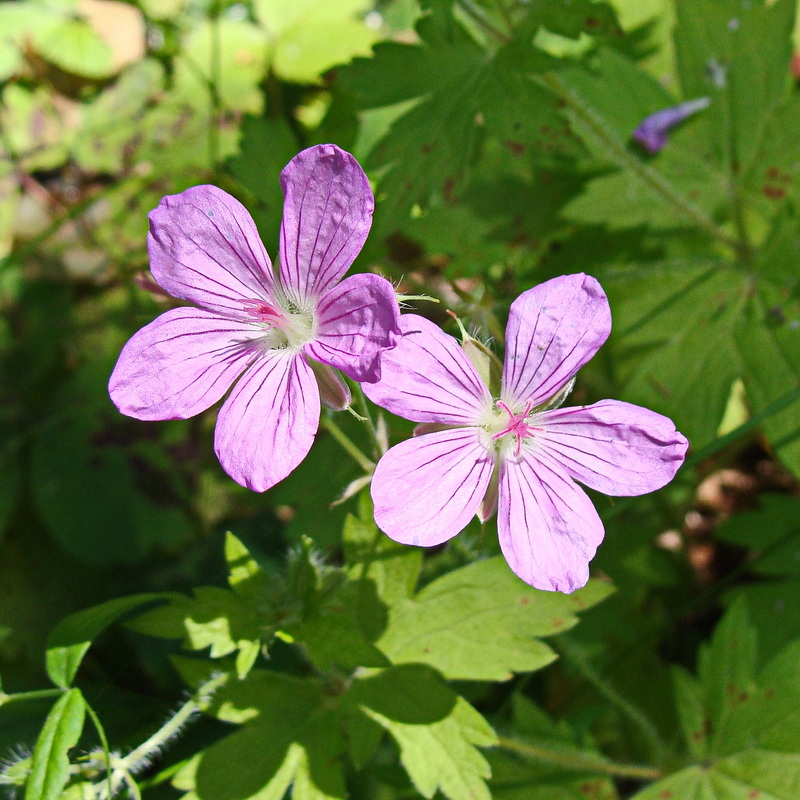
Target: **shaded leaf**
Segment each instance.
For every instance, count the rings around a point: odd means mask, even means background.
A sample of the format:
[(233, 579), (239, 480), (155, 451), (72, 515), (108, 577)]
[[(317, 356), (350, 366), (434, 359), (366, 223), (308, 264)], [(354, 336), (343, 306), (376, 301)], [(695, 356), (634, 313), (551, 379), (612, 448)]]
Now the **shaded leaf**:
[(68, 687), (73, 681), (82, 660), (95, 638), (119, 618), (142, 605), (175, 597), (175, 595), (167, 593), (150, 593), (112, 599), (100, 605), (77, 612), (63, 619), (52, 631), (48, 640), (46, 658), (47, 673), (53, 682), (60, 687)]

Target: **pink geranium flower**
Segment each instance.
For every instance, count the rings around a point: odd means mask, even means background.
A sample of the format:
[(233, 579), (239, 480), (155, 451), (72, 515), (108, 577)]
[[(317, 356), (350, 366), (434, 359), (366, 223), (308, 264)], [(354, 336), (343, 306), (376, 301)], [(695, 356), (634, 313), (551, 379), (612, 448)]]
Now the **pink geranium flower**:
[(527, 583), (541, 589), (571, 592), (588, 581), (588, 565), (605, 533), (592, 502), (575, 481), (610, 495), (639, 495), (668, 484), (683, 461), (688, 444), (667, 417), (628, 403), (608, 399), (589, 406), (559, 408), (579, 368), (589, 361), (610, 334), (611, 318), (606, 296), (595, 278), (580, 274), (556, 278), (523, 293), (511, 306), (507, 331), (507, 346), (498, 400), (490, 394), (488, 371), (478, 358), (475, 365), (456, 340), (419, 315), (401, 317), (402, 338), (397, 347), (384, 356), (381, 381), (363, 388), (370, 398), (393, 413), (419, 423), (416, 437), (391, 448), (378, 463), (371, 486), (378, 526), (397, 542), (428, 546), (442, 543), (461, 531), (476, 513), (485, 520), (498, 508), (499, 544), (512, 570)]
[(190, 418), (215, 404), (238, 379), (222, 407), (216, 424), (215, 449), (222, 466), (234, 480), (256, 491), (266, 490), (290, 473), (308, 453), (319, 425), (320, 391), (331, 406), (342, 408), (350, 402), (346, 386), (332, 367), (359, 381), (374, 382), (380, 378), (380, 354), (398, 341), (399, 310), (392, 286), (378, 275), (362, 274), (340, 280), (360, 251), (370, 229), (374, 200), (367, 178), (354, 158), (334, 145), (319, 145), (299, 153), (280, 174), (285, 200), (276, 276), (250, 215), (238, 201), (215, 186), (198, 186), (165, 198), (150, 215), (149, 249), (153, 279), (172, 296), (196, 304), (167, 311), (132, 337), (123, 349), (109, 382), (111, 398), (122, 413), (143, 420)]

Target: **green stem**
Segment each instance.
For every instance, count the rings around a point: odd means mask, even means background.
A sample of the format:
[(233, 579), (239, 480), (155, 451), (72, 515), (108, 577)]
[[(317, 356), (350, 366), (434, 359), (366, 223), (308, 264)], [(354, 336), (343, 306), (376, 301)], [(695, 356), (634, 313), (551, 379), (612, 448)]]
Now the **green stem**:
[(145, 764), (178, 734), (191, 717), (207, 708), (213, 694), (223, 686), (229, 678), (228, 672), (215, 676), (203, 683), (195, 693), (160, 729), (126, 756), (118, 759), (112, 764), (111, 791), (108, 800), (125, 784), (130, 784), (132, 775)]
[(383, 453), (383, 449), (377, 435), (377, 431), (369, 404), (360, 384), (356, 382), (351, 382), (353, 387), (353, 392), (357, 398), (359, 407), (363, 415), (366, 419), (367, 432), (373, 452), (373, 458), (377, 460)]
[(691, 220), (709, 235), (732, 249), (741, 258), (746, 248), (744, 243), (728, 235), (701, 209), (694, 204), (679, 191), (660, 173), (630, 153), (614, 132), (609, 129), (604, 120), (585, 103), (555, 74), (551, 72), (542, 74), (542, 80), (592, 132), (603, 144), (613, 159), (622, 167), (633, 173), (679, 212)]
[(646, 765), (624, 764), (615, 762), (599, 757), (545, 747), (505, 737), (498, 737), (498, 747), (534, 760), (557, 765), (563, 768), (579, 772), (598, 773), (611, 776), (654, 781), (663, 777), (663, 773), (658, 768)]
[(342, 447), (367, 473), (371, 473), (374, 469), (375, 463), (366, 456), (350, 439), (328, 415), (321, 416), (321, 423), (331, 434)]
[(211, 76), (208, 84), (212, 109), (212, 118), (208, 133), (209, 137), (209, 153), (212, 171), (216, 171), (220, 153), (219, 140), (219, 127), (221, 120), (221, 102), (219, 90), (221, 67), (221, 48), (219, 23), (220, 11), (220, 0), (215, 0), (212, 7), (211, 43), (212, 48), (211, 57)]
[(619, 693), (591, 664), (582, 647), (563, 634), (556, 639), (556, 649), (560, 650), (562, 654), (581, 674), (588, 683), (594, 687), (596, 691), (637, 727), (642, 734), (656, 760), (661, 760), (664, 749), (658, 732), (652, 723), (643, 712)]
[[(85, 705), (86, 711), (93, 723), (99, 737), (105, 758), (106, 765), (110, 765), (111, 761), (111, 756), (109, 744), (105, 731), (98, 716), (88, 702)], [(106, 788), (109, 798), (113, 798), (114, 789), (111, 769), (106, 768)]]
[(6, 694), (0, 691), (0, 706), (19, 701), (35, 700), (62, 696), (64, 689), (47, 689), (27, 692), (23, 692), (11, 694)]

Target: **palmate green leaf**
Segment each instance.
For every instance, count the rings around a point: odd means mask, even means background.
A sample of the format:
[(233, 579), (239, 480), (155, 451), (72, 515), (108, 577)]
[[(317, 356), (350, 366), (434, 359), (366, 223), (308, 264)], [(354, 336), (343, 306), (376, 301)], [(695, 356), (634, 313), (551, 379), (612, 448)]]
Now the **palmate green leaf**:
[(554, 65), (554, 60), (533, 47), (531, 23), (521, 26), (519, 34), (492, 54), (483, 49), (446, 10), (440, 10), (418, 22), (419, 45), (388, 43), (376, 46), (373, 59), (359, 59), (339, 73), (338, 84), (354, 98), (356, 109), (369, 109), (415, 100), (419, 101), (402, 113), (367, 157), (367, 166), (382, 172), (377, 192), (386, 197), (376, 220), (376, 226), (403, 226), (414, 206), (425, 208), (434, 200), (451, 204), (460, 196), (486, 135), (496, 137), (518, 151), (550, 164), (553, 160), (572, 158), (584, 152), (579, 142), (565, 132), (565, 122), (557, 107), (559, 101), (533, 78), (544, 69)]
[(714, 159), (733, 175), (748, 168), (756, 151), (765, 123), (786, 92), (796, 5), (795, 0), (741, 2), (737, 0), (700, 0), (689, 7), (683, 3), (676, 3), (677, 23), (675, 33), (677, 63), (684, 94), (687, 98), (709, 96), (712, 101), (707, 113), (697, 126), (698, 144), (703, 143), (705, 153), (710, 145)]
[(237, 672), (241, 678), (249, 671), (259, 651), (262, 635), (268, 630), (270, 619), (258, 613), (257, 609), (233, 592), (216, 587), (199, 587), (193, 590), (193, 597), (176, 596), (167, 604), (150, 610), (130, 621), (127, 626), (139, 632), (158, 637), (182, 640), (184, 647), (190, 650), (203, 650), (208, 648), (211, 658), (220, 658), (237, 651)]
[(592, 56), (587, 65), (579, 65), (548, 77), (548, 82), (565, 104), (565, 111), (573, 129), (582, 139), (601, 165), (612, 171), (589, 182), (584, 193), (566, 207), (564, 214), (568, 219), (587, 224), (604, 224), (613, 229), (623, 229), (645, 225), (661, 230), (702, 226), (713, 229), (712, 216), (728, 203), (728, 185), (723, 173), (699, 153), (696, 144), (689, 140), (694, 117), (672, 134), (668, 146), (653, 159), (630, 140), (634, 130), (645, 116), (677, 103), (652, 76), (617, 51), (605, 47)]
[(48, 715), (35, 746), (31, 763), (31, 772), (25, 787), (25, 800), (58, 800), (69, 776), (69, 760), (68, 751), (77, 744), (83, 728), (86, 706), (83, 696), (78, 689), (70, 689), (59, 698)]
[(46, 657), (46, 667), (49, 678), (58, 686), (66, 688), (71, 684), (84, 657), (94, 639), (108, 627), (124, 615), (143, 605), (176, 597), (169, 593), (150, 593), (112, 599), (100, 605), (79, 611), (63, 619), (53, 630), (48, 639)]
[(449, 573), (428, 585), (412, 599), (401, 601), (390, 608), (386, 630), (377, 641), (377, 645), (393, 663), (424, 663), (432, 666), (449, 679), (480, 680), (507, 680), (515, 672), (531, 671), (545, 666), (555, 658), (553, 651), (538, 638), (562, 632), (577, 624), (577, 613), (599, 602), (613, 591), (610, 585), (595, 581), (571, 595), (539, 591), (526, 585), (515, 576), (500, 556), (475, 563)]
[(432, 798), (438, 790), (451, 800), (470, 798), (474, 800), (492, 800), (485, 781), (491, 774), (489, 764), (476, 747), (491, 747), (496, 741), (495, 734), (484, 718), (459, 696), (449, 717), (428, 725), (413, 725), (393, 720), (371, 710), (366, 711), (372, 718), (389, 732), (399, 747), (401, 762), (418, 791), (426, 798)]
[(730, 590), (723, 595), (723, 600), (727, 606), (742, 600), (747, 602), (752, 622), (759, 632), (759, 655), (762, 662), (775, 656), (794, 641), (800, 639), (800, 579), (794, 578), (745, 583)]
[[(624, 399), (663, 411), (670, 416), (697, 448), (713, 439), (722, 419), (732, 385), (738, 377), (743, 381), (749, 406), (756, 414), (795, 389), (800, 373), (800, 343), (794, 329), (800, 322), (800, 306), (766, 279), (760, 280), (749, 271), (727, 263), (674, 262), (599, 273), (611, 302), (620, 378), (624, 387)], [(763, 426), (787, 467), (800, 470), (800, 406), (795, 403), (766, 419)]]
[(795, 641), (758, 673), (756, 666), (756, 631), (750, 622), (746, 604), (740, 601), (730, 608), (701, 657), (697, 682), (682, 671), (678, 682), (679, 710), (684, 734), (698, 763), (654, 784), (635, 796), (635, 800), (652, 800), (672, 797), (708, 800), (745, 800), (764, 796), (778, 800), (792, 800), (800, 789), (800, 679), (796, 665), (800, 656), (800, 642)]
[(421, 665), (409, 664), (361, 675), (354, 681), (345, 699), (345, 708), (349, 710), (348, 731), (364, 735), (363, 729), (353, 726), (353, 713), (359, 711), (389, 733), (398, 745), (401, 762), (418, 791), (426, 798), (431, 798), (438, 790), (451, 800), (466, 798), (489, 800), (490, 796), (485, 780), (490, 776), (489, 764), (477, 748), (491, 746), (496, 743), (496, 736), (486, 720), (462, 698), (456, 695), (432, 669)]
[(343, 800), (346, 796), (340, 759), (345, 747), (335, 713), (321, 683), (263, 671), (252, 671), (246, 680), (227, 685), (215, 698), (214, 713), (220, 720), (242, 725), (237, 731), (211, 746), (190, 761), (177, 775), (174, 782), (176, 788), (186, 791), (185, 800), (281, 800), (291, 786), (294, 800)]

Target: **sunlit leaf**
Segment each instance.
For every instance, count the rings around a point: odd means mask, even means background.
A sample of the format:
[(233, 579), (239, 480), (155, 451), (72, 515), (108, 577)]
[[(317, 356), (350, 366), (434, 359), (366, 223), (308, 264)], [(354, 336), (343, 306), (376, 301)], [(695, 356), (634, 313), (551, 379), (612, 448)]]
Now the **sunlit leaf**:
[(506, 680), (515, 672), (531, 671), (542, 668), (556, 658), (554, 652), (538, 638), (562, 632), (578, 623), (577, 613), (599, 602), (614, 590), (609, 585), (594, 581), (585, 588), (570, 595), (540, 591), (527, 586), (512, 573), (502, 558), (494, 557), (448, 573), (427, 586), (412, 599), (399, 602), (390, 608), (387, 628), (376, 644), (395, 663), (426, 663), (439, 670), (446, 678), (468, 680)]
[(69, 776), (69, 760), (68, 751), (77, 744), (82, 731), (85, 713), (85, 702), (79, 689), (71, 689), (63, 694), (57, 701), (50, 712), (35, 745), (31, 766), (31, 773), (25, 788), (25, 800), (58, 800)]
[(279, 0), (255, 0), (254, 5), (256, 17), (273, 44), (272, 69), (282, 79), (298, 83), (315, 83), (324, 71), (338, 64), (347, 62), (355, 56), (367, 54), (377, 34), (364, 23), (363, 16), (373, 5), (367, 0), (342, 0), (332, 3), (322, 0), (296, 0), (290, 4)]

